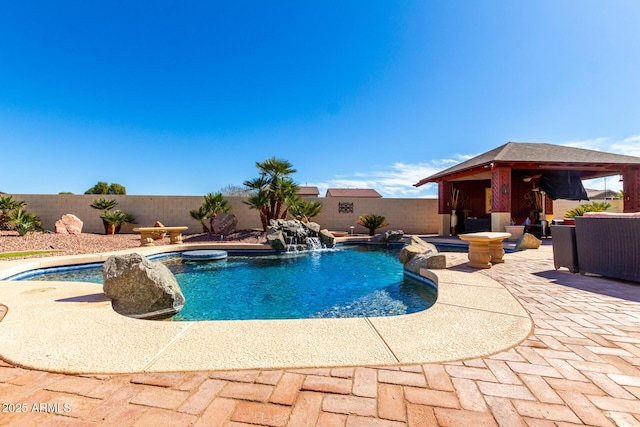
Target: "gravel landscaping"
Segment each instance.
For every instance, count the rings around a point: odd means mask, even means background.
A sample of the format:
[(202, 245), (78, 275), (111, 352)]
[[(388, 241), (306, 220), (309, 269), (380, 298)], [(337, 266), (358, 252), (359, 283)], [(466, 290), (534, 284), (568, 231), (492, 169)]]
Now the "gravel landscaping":
[[(55, 250), (55, 252), (26, 256), (0, 258), (4, 260), (18, 259), (34, 257), (70, 255), (105, 252), (140, 247), (140, 234), (121, 234), (109, 235), (84, 233), (77, 235), (62, 234), (35, 232), (20, 236), (15, 231), (0, 231), (0, 254), (10, 252)], [(260, 230), (241, 230), (231, 234), (223, 236), (223, 242), (254, 243), (265, 243), (265, 234)], [(197, 244), (217, 242), (221, 242), (221, 236), (209, 233), (183, 235), (183, 242), (187, 244)], [(156, 245), (169, 245), (169, 237), (154, 241)]]

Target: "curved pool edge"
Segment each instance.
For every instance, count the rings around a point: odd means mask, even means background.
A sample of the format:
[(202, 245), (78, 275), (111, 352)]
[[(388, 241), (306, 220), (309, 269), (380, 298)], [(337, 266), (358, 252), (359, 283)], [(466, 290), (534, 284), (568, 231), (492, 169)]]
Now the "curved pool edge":
[[(454, 361), (490, 355), (513, 347), (529, 336), (533, 326), (530, 316), (504, 286), (482, 274), (440, 270), (422, 270), (421, 274), (434, 281), (438, 287), (438, 301), (427, 310), (407, 315), (369, 318), (173, 322), (136, 320), (119, 315), (112, 310), (110, 302), (93, 284), (23, 281), (0, 284), (0, 302), (9, 308), (0, 324), (0, 357), (8, 362), (22, 367), (64, 373), (117, 373), (249, 369), (268, 369), (409, 364)], [(71, 257), (53, 257), (0, 263), (0, 278), (11, 276), (21, 263), (29, 266), (23, 270), (89, 262), (101, 262), (114, 253), (138, 252), (147, 255), (193, 249), (194, 245), (183, 244)], [(234, 245), (213, 244), (197, 246), (223, 249), (235, 247), (264, 249), (264, 245)]]

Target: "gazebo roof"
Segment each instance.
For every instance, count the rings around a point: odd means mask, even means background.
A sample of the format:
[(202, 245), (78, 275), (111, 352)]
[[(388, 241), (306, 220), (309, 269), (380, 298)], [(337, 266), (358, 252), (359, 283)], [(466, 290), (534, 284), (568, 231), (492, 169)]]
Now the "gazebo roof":
[(543, 170), (579, 170), (581, 179), (587, 179), (614, 175), (631, 166), (640, 166), (640, 157), (629, 156), (544, 143), (531, 143), (509, 142), (501, 146), (472, 158), (419, 181), (413, 186), (418, 187), (427, 183), (480, 174), (485, 170), (495, 166), (508, 166), (514, 169), (519, 169), (526, 173), (534, 174)]

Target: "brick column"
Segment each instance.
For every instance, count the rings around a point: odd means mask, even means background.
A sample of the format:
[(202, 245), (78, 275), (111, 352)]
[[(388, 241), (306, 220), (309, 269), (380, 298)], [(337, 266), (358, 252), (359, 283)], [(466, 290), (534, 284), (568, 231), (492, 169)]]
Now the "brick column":
[(447, 181), (439, 181), (438, 184), (438, 214), (451, 214), (451, 182)]
[(510, 225), (511, 215), (511, 199), (513, 191), (511, 179), (511, 167), (495, 167), (492, 171), (492, 176), (491, 183), (492, 187), (491, 204), (491, 231), (496, 232), (501, 232), (505, 230), (505, 226)]
[(623, 184), (624, 200), (623, 211), (626, 213), (636, 212), (640, 211), (639, 202), (640, 204), (640, 171), (637, 169), (630, 169), (623, 172)]
[(451, 195), (451, 183), (447, 181), (440, 181), (438, 184), (438, 235), (443, 236), (448, 236), (450, 233)]
[(551, 199), (547, 196), (545, 196), (545, 212), (548, 216), (549, 215), (553, 216), (553, 200)]
[(511, 167), (495, 167), (492, 172), (492, 206), (491, 204), (492, 213), (506, 212), (511, 213), (511, 198), (512, 194), (511, 171)]

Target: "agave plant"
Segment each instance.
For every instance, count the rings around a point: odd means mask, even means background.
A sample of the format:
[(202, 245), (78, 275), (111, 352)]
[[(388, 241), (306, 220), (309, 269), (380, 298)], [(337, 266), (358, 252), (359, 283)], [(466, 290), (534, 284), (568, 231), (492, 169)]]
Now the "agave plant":
[(361, 215), (357, 221), (357, 224), (365, 227), (369, 229), (369, 235), (374, 237), (376, 229), (384, 227), (390, 224), (385, 222), (386, 217), (375, 214), (367, 214), (365, 215)]
[(8, 213), (8, 221), (11, 227), (17, 231), (20, 236), (24, 236), (26, 233), (35, 231), (40, 229), (40, 219), (35, 215), (27, 212), (22, 209), (22, 206)]

